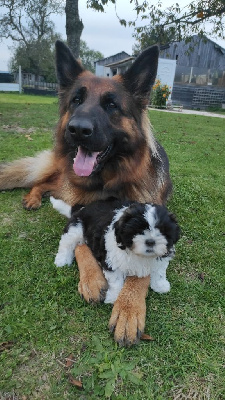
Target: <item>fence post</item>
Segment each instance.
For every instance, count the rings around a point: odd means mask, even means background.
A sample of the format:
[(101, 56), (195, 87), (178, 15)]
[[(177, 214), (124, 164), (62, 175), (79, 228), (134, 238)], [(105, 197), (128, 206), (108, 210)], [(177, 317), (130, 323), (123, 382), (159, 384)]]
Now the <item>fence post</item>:
[(22, 79), (21, 66), (19, 66), (19, 92), (21, 95), (22, 91)]

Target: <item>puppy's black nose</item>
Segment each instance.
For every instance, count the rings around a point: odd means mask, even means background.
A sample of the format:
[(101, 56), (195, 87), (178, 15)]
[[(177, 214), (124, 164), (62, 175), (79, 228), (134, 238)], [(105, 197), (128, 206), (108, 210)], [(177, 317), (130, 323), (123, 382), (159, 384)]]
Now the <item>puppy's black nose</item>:
[(149, 246), (154, 246), (155, 244), (155, 240), (151, 239), (147, 239), (145, 242), (146, 245)]
[(68, 127), (69, 132), (73, 135), (77, 135), (81, 138), (84, 137), (88, 137), (92, 135), (93, 131), (93, 126), (91, 122), (85, 119), (80, 119), (72, 118), (69, 122), (67, 127)]

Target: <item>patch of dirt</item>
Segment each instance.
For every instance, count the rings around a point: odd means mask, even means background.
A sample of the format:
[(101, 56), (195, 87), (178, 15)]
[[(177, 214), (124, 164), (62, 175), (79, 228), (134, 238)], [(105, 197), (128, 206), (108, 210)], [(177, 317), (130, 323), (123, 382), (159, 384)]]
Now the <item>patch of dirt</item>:
[(14, 125), (3, 125), (2, 127), (5, 131), (9, 132), (13, 132), (21, 134), (30, 134), (35, 132), (36, 130), (37, 129), (33, 127), (27, 128), (29, 129), (25, 128), (22, 128), (18, 126)]
[(3, 217), (2, 222), (2, 226), (9, 226), (13, 224), (13, 219), (7, 216), (5, 217)]
[[(23, 358), (21, 353), (21, 364), (14, 368), (13, 374), (11, 379), (16, 383), (16, 387), (14, 390), (14, 395), (13, 399), (24, 400), (22, 399), (37, 400), (54, 399), (54, 392), (56, 384), (61, 381), (64, 374), (64, 369), (57, 362), (55, 354), (45, 353), (39, 353), (34, 348), (30, 355)], [(65, 386), (62, 390), (64, 391), (64, 399), (69, 399), (68, 394)], [(1, 400), (1, 391), (0, 393), (0, 400)]]
[(210, 375), (204, 378), (201, 378), (196, 375), (193, 375), (190, 380), (189, 382), (184, 382), (184, 384), (182, 385), (176, 385), (172, 390), (170, 394), (171, 398), (174, 400), (210, 400), (215, 398), (212, 392), (213, 390), (213, 376)]

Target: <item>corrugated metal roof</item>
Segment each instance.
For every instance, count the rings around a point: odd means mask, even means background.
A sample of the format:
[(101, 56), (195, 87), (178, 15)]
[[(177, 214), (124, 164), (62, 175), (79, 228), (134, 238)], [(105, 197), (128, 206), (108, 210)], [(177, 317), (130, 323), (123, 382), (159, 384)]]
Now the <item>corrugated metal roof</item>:
[(133, 60), (136, 58), (134, 57), (131, 56), (131, 57), (115, 62), (111, 63), (105, 65), (105, 67), (112, 67), (114, 66), (128, 63), (128, 62)]

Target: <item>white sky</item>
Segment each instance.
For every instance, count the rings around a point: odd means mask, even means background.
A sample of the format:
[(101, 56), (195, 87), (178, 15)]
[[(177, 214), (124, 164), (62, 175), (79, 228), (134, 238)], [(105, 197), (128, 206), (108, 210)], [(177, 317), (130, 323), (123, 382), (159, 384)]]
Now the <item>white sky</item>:
[[(135, 41), (132, 35), (133, 31), (133, 27), (126, 27), (121, 26), (117, 17), (116, 16), (114, 6), (111, 4), (107, 6), (104, 13), (97, 12), (86, 8), (86, 0), (80, 0), (79, 5), (79, 13), (84, 25), (84, 29), (82, 35), (82, 39), (86, 41), (88, 46), (92, 49), (101, 51), (105, 57), (115, 54), (122, 51), (132, 54), (132, 47)], [(132, 9), (134, 4), (130, 4), (130, 0), (117, 0), (117, 12), (120, 17), (126, 20), (133, 20), (135, 17), (135, 13)], [(0, 70), (4, 71), (8, 71), (8, 64), (11, 53), (8, 47), (12, 45), (12, 41), (3, 39), (0, 43)], [(66, 39), (65, 24), (65, 15), (57, 15), (52, 18), (55, 24), (55, 30), (61, 34), (63, 39)], [(174, 4), (177, 0), (162, 0), (162, 2), (167, 8), (170, 4)], [(225, 48), (225, 40), (217, 40), (218, 43)], [(179, 3), (188, 4), (189, 0), (181, 0)]]

